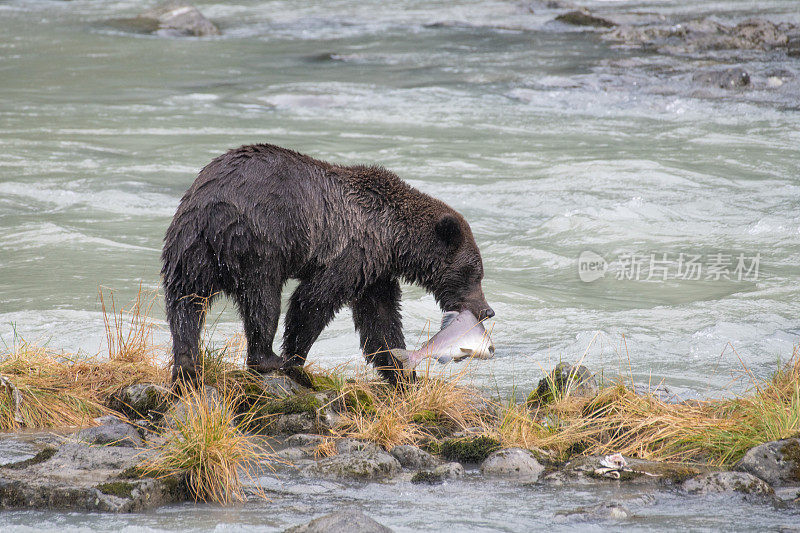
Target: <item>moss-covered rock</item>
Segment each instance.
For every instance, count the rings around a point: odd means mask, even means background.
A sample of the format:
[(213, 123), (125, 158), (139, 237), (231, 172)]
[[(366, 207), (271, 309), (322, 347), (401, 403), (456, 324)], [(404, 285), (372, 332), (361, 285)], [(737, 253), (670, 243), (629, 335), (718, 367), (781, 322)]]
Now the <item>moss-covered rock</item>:
[(588, 368), (582, 365), (574, 366), (561, 362), (546, 377), (540, 380), (537, 387), (527, 398), (527, 404), (532, 406), (548, 404), (557, 398), (570, 397), (583, 397), (588, 398), (596, 396), (599, 390), (596, 380)]
[(135, 487), (135, 485), (129, 482), (123, 481), (114, 481), (97, 485), (96, 488), (102, 493), (115, 496), (122, 498), (130, 498)]
[(768, 442), (752, 448), (746, 452), (744, 456), (736, 466), (736, 470), (750, 473), (771, 484), (777, 486), (800, 483), (800, 438), (791, 438), (777, 441)]
[(484, 436), (477, 436), (443, 440), (438, 446), (438, 453), (445, 458), (451, 461), (456, 461), (462, 463), (479, 463), (483, 461), (493, 452), (500, 448), (500, 442), (492, 437)]

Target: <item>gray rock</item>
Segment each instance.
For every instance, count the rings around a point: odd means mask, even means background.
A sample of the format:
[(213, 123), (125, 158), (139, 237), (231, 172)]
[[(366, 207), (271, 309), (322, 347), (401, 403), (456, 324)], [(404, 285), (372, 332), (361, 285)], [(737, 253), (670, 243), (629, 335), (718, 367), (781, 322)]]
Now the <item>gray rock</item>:
[(157, 33), (162, 33), (167, 35), (188, 36), (201, 36), (220, 35), (219, 29), (212, 23), (195, 7), (179, 0), (170, 0), (141, 15), (140, 18), (153, 20), (158, 23)]
[(703, 71), (695, 73), (692, 78), (693, 81), (706, 85), (727, 89), (733, 89), (745, 87), (750, 85), (750, 75), (743, 69), (738, 67), (728, 68), (729, 69), (719, 70)]
[(198, 36), (196, 37), (220, 35), (219, 29), (211, 22), (195, 7), (179, 0), (169, 0), (163, 4), (134, 18), (108, 20), (108, 25), (124, 31), (149, 34), (151, 33), (166, 36)]
[(621, 26), (604, 35), (606, 39), (621, 42), (627, 45), (655, 49), (663, 53), (676, 54), (691, 54), (699, 51), (718, 50), (766, 50), (787, 48), (787, 53), (791, 51), (790, 40), (797, 30), (796, 26), (786, 23), (777, 24), (764, 19), (748, 19), (735, 26), (729, 26), (710, 19), (689, 20), (676, 24), (632, 25)]
[(749, 495), (771, 496), (775, 493), (772, 488), (762, 480), (748, 473), (728, 471), (729, 472), (715, 472), (704, 474), (688, 480), (683, 483), (682, 489), (691, 494), (708, 494), (737, 492)]
[(429, 453), (415, 446), (405, 445), (398, 445), (390, 450), (390, 454), (398, 460), (402, 467), (417, 470), (421, 469), (432, 468), (440, 464), (441, 461)]
[(428, 483), (430, 484), (441, 483), (448, 480), (459, 479), (465, 475), (465, 471), (462, 465), (457, 462), (451, 462), (439, 465), (432, 469), (428, 469), (417, 472), (411, 479), (411, 482), (416, 484), (421, 483)]
[(399, 462), (386, 452), (358, 451), (352, 453), (342, 454), (322, 459), (302, 471), (309, 475), (315, 475), (329, 478), (359, 480), (377, 480), (391, 477), (399, 473), (401, 468)]
[(509, 448), (496, 451), (488, 456), (481, 466), (481, 471), (484, 475), (491, 476), (498, 476), (510, 478), (521, 479), (530, 482), (536, 481), (544, 469), (530, 450), (519, 448)]
[(187, 495), (182, 485), (173, 479), (125, 479), (122, 474), (140, 463), (148, 455), (140, 450), (123, 447), (90, 446), (80, 443), (66, 443), (57, 450), (51, 448), (45, 450), (32, 459), (3, 467), (0, 471), (0, 509), (51, 509), (89, 511), (131, 512), (185, 499)]
[(787, 35), (787, 52), (788, 56), (793, 57), (800, 57), (800, 32)]
[(266, 374), (261, 377), (260, 384), (263, 390), (264, 394), (273, 398), (282, 399), (297, 394), (309, 393), (309, 389), (305, 388), (289, 377), (282, 373), (275, 373), (273, 374)]
[(76, 433), (76, 438), (89, 444), (134, 447), (142, 447), (144, 442), (136, 428), (129, 424), (118, 419), (114, 419), (99, 426), (84, 429)]
[(360, 511), (352, 510), (343, 510), (320, 517), (306, 524), (292, 527), (286, 530), (284, 533), (392, 533), (391, 529), (375, 521)]
[(338, 454), (345, 454), (364, 451), (364, 452), (379, 453), (385, 453), (383, 449), (374, 443), (350, 438), (337, 440), (335, 445)]
[(565, 511), (560, 511), (556, 512), (556, 522), (562, 522), (568, 520), (591, 521), (616, 520), (621, 520), (626, 519), (632, 516), (631, 512), (619, 502), (603, 502), (596, 505), (583, 507)]
[(800, 439), (796, 438), (782, 440), (765, 443), (750, 449), (735, 467), (736, 470), (752, 474), (769, 483), (776, 486), (800, 483)]
[(528, 397), (528, 403), (544, 404), (553, 400), (555, 395), (560, 396), (583, 397), (593, 397), (598, 393), (599, 388), (594, 377), (587, 367), (580, 365), (576, 367), (563, 362), (558, 364), (548, 376), (540, 380), (536, 389)]
[(325, 438), (322, 436), (317, 434), (301, 433), (294, 434), (287, 438), (286, 442), (287, 446), (298, 447), (317, 446), (323, 442)]
[(266, 422), (263, 429), (266, 434), (273, 435), (280, 435), (306, 433), (310, 433), (323, 429), (319, 427), (318, 418), (308, 413), (293, 413), (291, 414), (284, 414), (271, 416)]
[(110, 408), (123, 414), (130, 419), (149, 419), (160, 418), (169, 407), (174, 397), (173, 392), (161, 385), (142, 383), (132, 385), (119, 390), (110, 397), (108, 404)]

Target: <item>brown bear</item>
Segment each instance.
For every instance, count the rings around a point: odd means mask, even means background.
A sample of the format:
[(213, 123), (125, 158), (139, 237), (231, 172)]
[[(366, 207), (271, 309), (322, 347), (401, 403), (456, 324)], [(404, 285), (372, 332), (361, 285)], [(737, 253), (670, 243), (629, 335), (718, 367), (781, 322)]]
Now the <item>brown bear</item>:
[[(236, 148), (214, 159), (201, 172), (183, 197), (165, 236), (162, 271), (167, 315), (173, 341), (173, 380), (196, 380), (200, 337), (207, 306), (221, 293), (233, 299), (243, 320), (247, 346), (247, 366), (260, 373), (303, 366), (311, 345), (341, 307), (349, 304), (364, 353), (386, 379), (395, 384), (402, 375), (401, 366), (387, 350), (405, 347), (400, 311), (400, 279), (418, 284), (431, 292), (444, 311), (470, 310), (479, 319), (495, 315), (482, 293), (483, 266), (480, 253), (467, 221), (448, 205), (417, 190), (386, 169), (375, 166), (345, 166), (332, 164), (274, 145), (260, 144)], [(278, 323), (282, 288), (289, 278), (300, 280), (288, 307), (281, 356), (272, 351)]]

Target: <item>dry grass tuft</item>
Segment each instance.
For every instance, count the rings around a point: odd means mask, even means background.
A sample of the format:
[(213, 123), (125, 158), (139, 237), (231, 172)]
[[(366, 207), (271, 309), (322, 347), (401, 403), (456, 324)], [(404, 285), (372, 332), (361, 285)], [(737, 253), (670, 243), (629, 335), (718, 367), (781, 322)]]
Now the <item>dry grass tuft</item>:
[(208, 393), (205, 387), (187, 390), (178, 404), (179, 408), (171, 414), (172, 427), (163, 434), (167, 441), (157, 449), (154, 457), (146, 460), (142, 467), (144, 474), (158, 477), (185, 476), (189, 489), (196, 500), (211, 501), (223, 504), (246, 500), (241, 474), (252, 470), (256, 464), (269, 455), (235, 423), (236, 414), (233, 398), (228, 394), (217, 396)]
[(369, 440), (388, 448), (401, 444), (419, 444), (430, 440), (443, 430), (455, 431), (478, 425), (482, 422), (481, 399), (478, 392), (459, 384), (465, 373), (466, 369), (452, 379), (444, 379), (426, 372), (411, 385), (401, 388), (393, 388), (381, 383), (358, 381), (344, 383), (337, 399), (347, 407), (333, 433), (337, 435)]
[(578, 453), (591, 455), (616, 452), (645, 459), (680, 462), (701, 462), (716, 465), (731, 465), (740, 459), (749, 448), (762, 443), (785, 438), (800, 433), (800, 347), (795, 347), (791, 360), (769, 381), (760, 383), (752, 377), (752, 388), (748, 393), (733, 399), (669, 404), (652, 395), (637, 395), (621, 381), (604, 389), (593, 399), (568, 398), (535, 411), (514, 404), (506, 408), (500, 418), (499, 430), (503, 444), (541, 447), (553, 451), (563, 459)]
[(112, 304), (110, 314), (103, 303), (104, 317), (109, 348), (108, 357), (63, 353), (31, 343), (18, 335), (0, 353), (0, 429), (36, 428), (93, 425), (92, 419), (106, 412), (105, 402), (109, 396), (121, 388), (138, 382), (159, 383), (167, 381), (167, 370), (158, 360), (158, 351), (152, 344), (152, 324), (146, 314), (152, 306), (152, 295), (145, 299), (141, 290), (130, 308), (117, 311)]

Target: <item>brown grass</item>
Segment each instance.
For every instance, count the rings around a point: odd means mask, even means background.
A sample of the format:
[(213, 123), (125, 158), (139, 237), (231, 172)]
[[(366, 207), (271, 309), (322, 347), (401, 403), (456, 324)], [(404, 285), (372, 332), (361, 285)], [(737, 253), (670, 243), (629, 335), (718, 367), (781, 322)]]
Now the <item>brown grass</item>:
[(226, 504), (236, 501), (246, 501), (242, 480), (242, 474), (252, 477), (250, 473), (258, 463), (269, 456), (268, 452), (254, 442), (253, 437), (247, 435), (236, 422), (235, 398), (228, 394), (210, 396), (206, 387), (188, 390), (182, 396), (179, 404), (181, 411), (171, 414), (172, 427), (163, 433), (166, 442), (157, 448), (155, 455), (142, 465), (144, 474), (157, 477), (174, 476), (185, 476), (189, 489), (196, 500), (209, 501)]
[[(167, 374), (166, 369), (157, 359), (158, 351), (152, 344), (152, 321), (145, 315), (151, 308), (154, 295), (147, 296), (140, 291), (132, 305), (127, 309), (116, 310), (112, 304), (110, 312), (103, 303), (104, 318), (108, 342), (108, 356), (64, 353), (31, 343), (17, 335), (11, 344), (0, 351), (0, 429), (36, 428), (93, 425), (92, 419), (106, 412), (105, 402), (110, 395), (121, 388), (137, 382), (165, 382)], [(101, 290), (101, 303), (104, 298)]]

